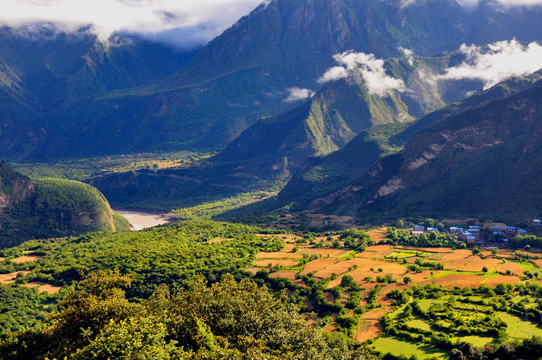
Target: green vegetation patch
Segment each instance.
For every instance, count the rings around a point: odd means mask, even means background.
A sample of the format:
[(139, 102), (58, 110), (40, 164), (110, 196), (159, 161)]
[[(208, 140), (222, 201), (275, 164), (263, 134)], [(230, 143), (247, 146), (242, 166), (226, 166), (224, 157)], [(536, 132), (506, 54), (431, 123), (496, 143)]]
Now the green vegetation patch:
[[(94, 233), (79, 237), (49, 240), (30, 241), (17, 248), (8, 250), (2, 255), (8, 259), (0, 264), (0, 272), (14, 272), (27, 269), (33, 271), (26, 278), (30, 280), (37, 280), (59, 285), (65, 285), (81, 278), (81, 274), (106, 269), (115, 269), (127, 274), (137, 274), (129, 292), (130, 296), (147, 297), (160, 283), (173, 284), (181, 284), (191, 279), (197, 274), (202, 274), (211, 280), (215, 280), (223, 273), (238, 273), (243, 269), (251, 265), (260, 250), (271, 251), (279, 251), (284, 245), (282, 238), (267, 239), (256, 235), (263, 229), (248, 226), (205, 221), (191, 221), (171, 224), (143, 231), (118, 233)], [(24, 250), (31, 250), (45, 254), (44, 258), (36, 262), (21, 264), (14, 264), (9, 260)], [(217, 238), (233, 238), (233, 241), (209, 242)]]
[(421, 310), (425, 311), (429, 310), (430, 307), (435, 304), (444, 304), (445, 300), (443, 299), (421, 299), (419, 300), (418, 301), (418, 305)]
[(412, 328), (414, 328), (426, 331), (430, 331), (431, 329), (431, 325), (428, 323), (420, 319), (414, 319), (407, 322), (406, 325)]
[(389, 336), (382, 336), (374, 341), (372, 345), (373, 349), (383, 354), (389, 353), (395, 356), (404, 356), (408, 357), (415, 356), (419, 359), (429, 359), (435, 357), (439, 359), (448, 359), (449, 353), (444, 350), (436, 348), (433, 346), (400, 340)]
[(471, 344), (475, 347), (483, 347), (494, 341), (494, 337), (488, 337), (472, 335), (473, 336), (464, 336), (452, 338), (452, 341), (454, 341), (458, 343), (467, 343)]
[(498, 316), (507, 324), (506, 332), (510, 338), (518, 339), (522, 339), (529, 338), (533, 336), (542, 337), (542, 328), (528, 321), (523, 320), (515, 315), (509, 314), (505, 312), (498, 312)]

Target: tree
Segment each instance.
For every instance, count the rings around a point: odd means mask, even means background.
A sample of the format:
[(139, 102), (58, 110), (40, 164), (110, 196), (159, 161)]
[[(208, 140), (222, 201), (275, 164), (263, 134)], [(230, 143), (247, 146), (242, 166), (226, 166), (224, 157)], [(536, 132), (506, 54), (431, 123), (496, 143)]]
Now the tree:
[(482, 270), (485, 274), (486, 273), (489, 271), (487, 267), (488, 266), (483, 266)]
[(402, 278), (404, 279), (403, 280), (404, 284), (408, 284), (412, 282), (412, 279), (410, 277), (406, 276)]
[(429, 227), (434, 227), (435, 223), (435, 220), (430, 218), (426, 218), (424, 222), (424, 226)]
[(354, 278), (350, 275), (344, 275), (341, 280), (341, 284), (340, 282), (341, 287), (346, 287), (344, 288), (351, 287), (354, 283), (355, 285)]
[(264, 287), (259, 287), (254, 281), (247, 279), (236, 281), (232, 275), (225, 275), (221, 281), (210, 286), (200, 277), (187, 287), (171, 294), (166, 286), (159, 286), (148, 300), (132, 303), (124, 297), (124, 288), (130, 285), (131, 277), (115, 272), (102, 273), (90, 275), (78, 285), (78, 290), (71, 291), (61, 306), (61, 311), (54, 316), (55, 323), (44, 331), (28, 332), (17, 335), (0, 344), (0, 358), (4, 360), (23, 359), (69, 358), (74, 359), (188, 359), (203, 360), (210, 359), (272, 360), (285, 359), (365, 359), (364, 351), (351, 351), (345, 343), (337, 338), (324, 336), (318, 329), (309, 326), (294, 306), (289, 304), (287, 293), (272, 294)]

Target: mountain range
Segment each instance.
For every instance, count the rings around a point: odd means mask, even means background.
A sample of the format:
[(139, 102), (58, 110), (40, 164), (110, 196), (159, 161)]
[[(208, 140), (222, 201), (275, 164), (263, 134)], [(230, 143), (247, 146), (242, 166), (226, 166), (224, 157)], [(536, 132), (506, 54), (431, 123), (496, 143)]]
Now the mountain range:
[[(456, 82), (453, 87), (443, 87), (439, 90), (437, 82), (427, 80), (436, 76), (461, 57), (454, 53), (437, 57), (406, 57), (387, 59), (381, 68), (403, 83), (408, 91), (390, 89), (385, 95), (377, 94), (363, 82), (346, 79), (329, 82), (315, 95), (292, 110), (277, 116), (261, 119), (242, 133), (221, 152), (201, 166), (178, 170), (152, 171), (145, 170), (126, 174), (112, 174), (93, 178), (92, 183), (113, 203), (125, 206), (132, 200), (131, 206), (155, 207), (158, 199), (162, 200), (161, 207), (166, 208), (172, 204), (179, 206), (190, 206), (205, 200), (214, 200), (247, 191), (260, 190), (270, 184), (285, 180), (299, 169), (307, 158), (314, 156), (324, 156), (340, 149), (362, 131), (386, 125), (399, 131), (421, 116), (446, 105), (448, 101), (460, 99), (468, 92), (482, 87), (482, 82), (471, 80)], [(368, 161), (376, 161), (368, 153)]]
[[(476, 11), (469, 12), (452, 0), (428, 0), (405, 3), (401, 1), (306, 0), (302, 1), (274, 0), (260, 6), (192, 56), (181, 55), (158, 45), (142, 44), (132, 39), (127, 46), (122, 36), (107, 47), (84, 34), (53, 36), (47, 41), (21, 40), (21, 35), (4, 28), (0, 41), (12, 56), (2, 56), (2, 101), (2, 125), (0, 157), (12, 159), (53, 159), (157, 150), (222, 148), (263, 116), (275, 116), (296, 106), (295, 102), (285, 102), (292, 87), (316, 91), (323, 86), (317, 81), (334, 63), (333, 56), (349, 50), (374, 54), (378, 59), (402, 55), (402, 48), (424, 56), (457, 49), (461, 43), (485, 44), (497, 40), (516, 38), (522, 42), (538, 39), (542, 15), (539, 7), (524, 11), (504, 11), (491, 2), (482, 2)], [(35, 78), (46, 87), (25, 85)], [(32, 61), (25, 67), (18, 66), (21, 58)], [(17, 46), (28, 42), (31, 51), (25, 53), (27, 46)], [(72, 76), (64, 76), (68, 70)]]
[[(98, 176), (90, 180), (114, 205), (167, 210), (263, 189), (275, 191), (290, 180), (267, 209), (287, 208), (364, 215), (363, 205), (351, 210), (356, 197), (349, 189), (358, 189), (364, 181), (385, 181), (384, 173), (376, 179), (365, 176), (375, 163), (400, 158), (422, 131), (447, 122), (464, 112), (482, 107), (530, 88), (541, 74), (513, 78), (483, 91), (490, 80), (473, 76), (446, 79), (449, 70), (477, 59), (473, 53), (493, 52), (498, 40), (539, 41), (542, 15), (541, 7), (504, 9), (493, 1), (481, 1), (475, 9), (466, 9), (453, 0), (396, 1), (310, 0), (296, 1), (274, 0), (262, 4), (200, 50), (185, 54), (161, 45), (118, 34), (103, 44), (83, 29), (78, 34), (62, 35), (45, 25), (37, 35), (4, 27), (0, 33), (1, 97), (0, 156), (9, 159), (50, 161), (60, 158), (74, 158), (145, 151), (222, 149), (217, 155), (199, 165), (188, 168), (155, 171), (147, 170)], [(478, 47), (459, 46), (464, 43), (482, 45)]]
[(541, 194), (538, 187), (542, 174), (539, 169), (541, 164), (540, 158), (542, 113), (542, 80), (538, 80), (530, 87), (506, 98), (490, 102), (480, 107), (453, 115), (418, 132), (401, 152), (382, 159), (360, 176), (339, 190), (335, 198), (324, 207), (324, 212), (355, 215), (363, 220), (406, 217), (412, 215), (441, 218), (473, 217), (480, 219), (494, 219), (502, 221), (527, 221), (541, 213)]
[(542, 77), (542, 72), (539, 71), (531, 75), (523, 77), (516, 77), (498, 84), (484, 91), (477, 92), (471, 96), (423, 116), (419, 120), (398, 126), (385, 125), (371, 128), (359, 134), (343, 148), (326, 156), (309, 158), (278, 195), (278, 203), (274, 207), (287, 205), (296, 210), (318, 209), (330, 202), (342, 194), (342, 188), (355, 179), (361, 176), (381, 158), (399, 151), (420, 131), (457, 114), (489, 104), (494, 101), (506, 98), (531, 86)]

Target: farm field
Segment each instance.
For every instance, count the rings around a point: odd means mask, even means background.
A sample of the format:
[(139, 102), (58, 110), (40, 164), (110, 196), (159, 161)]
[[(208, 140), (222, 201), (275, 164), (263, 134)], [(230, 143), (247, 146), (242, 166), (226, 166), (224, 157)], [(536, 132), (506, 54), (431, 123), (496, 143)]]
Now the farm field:
[(449, 353), (443, 351), (437, 350), (430, 346), (417, 344), (412, 342), (403, 341), (389, 336), (383, 336), (375, 341), (371, 346), (375, 350), (383, 354), (389, 353), (396, 356), (400, 356), (402, 355), (408, 357), (415, 356), (419, 358), (424, 358), (429, 354), (431, 358), (444, 359), (448, 359)]
[[(445, 247), (418, 247), (377, 243), (385, 239), (381, 228), (364, 234), (360, 242), (367, 242), (367, 246), (346, 249), (340, 238), (288, 236), (282, 251), (258, 253), (252, 272), (268, 271), (271, 279), (288, 281), (293, 285), (302, 287), (308, 295), (304, 300), (305, 308), (326, 315), (325, 331), (346, 333), (354, 342), (370, 344), (370, 349), (383, 355), (389, 353), (394, 356), (414, 356), (419, 359), (449, 358), (449, 347), (469, 343), (476, 347), (485, 347), (500, 337), (516, 340), (542, 335), (542, 330), (533, 318), (526, 321), (519, 317), (517, 309), (510, 309), (509, 312), (492, 310), (505, 307), (506, 300), (494, 293), (506, 288), (516, 306), (538, 307), (537, 296), (529, 297), (511, 289), (518, 286), (540, 286), (537, 262), (508, 251), (497, 252)], [(451, 316), (449, 323), (422, 317), (423, 313), (435, 313), (440, 307)], [(405, 302), (410, 309), (405, 313)], [(537, 276), (527, 276), (530, 271)], [(445, 345), (434, 346), (440, 342)]]

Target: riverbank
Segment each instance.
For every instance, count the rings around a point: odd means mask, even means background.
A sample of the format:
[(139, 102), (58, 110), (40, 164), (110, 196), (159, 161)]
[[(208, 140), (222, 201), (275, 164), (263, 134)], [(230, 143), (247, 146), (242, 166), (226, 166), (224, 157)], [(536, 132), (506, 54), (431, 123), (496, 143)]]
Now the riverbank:
[(173, 221), (173, 214), (168, 213), (164, 214), (155, 214), (136, 211), (124, 210), (113, 210), (115, 211), (127, 219), (132, 226), (133, 230), (136, 231), (160, 225)]

